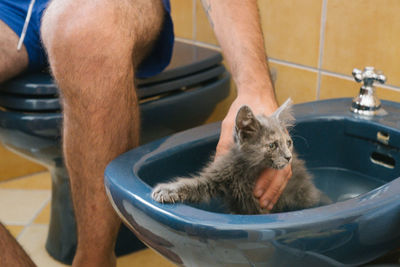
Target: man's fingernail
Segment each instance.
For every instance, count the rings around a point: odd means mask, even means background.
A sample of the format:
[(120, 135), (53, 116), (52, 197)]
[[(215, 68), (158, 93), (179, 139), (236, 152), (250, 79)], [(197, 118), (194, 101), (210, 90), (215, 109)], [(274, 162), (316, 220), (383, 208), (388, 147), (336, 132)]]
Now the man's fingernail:
[(272, 210), (274, 205), (272, 204), (274, 203), (270, 203), (267, 209), (270, 210)]
[(263, 193), (263, 191), (264, 190), (260, 189), (256, 191), (255, 194), (256, 197), (261, 197)]
[(262, 206), (263, 208), (267, 208), (269, 204), (269, 202), (270, 201), (266, 200), (262, 202)]

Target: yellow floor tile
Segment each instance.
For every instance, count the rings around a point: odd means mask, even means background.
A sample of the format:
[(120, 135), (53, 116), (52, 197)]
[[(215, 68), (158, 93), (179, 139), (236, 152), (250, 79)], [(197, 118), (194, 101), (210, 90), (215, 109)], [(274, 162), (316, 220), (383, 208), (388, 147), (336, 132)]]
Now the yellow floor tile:
[(47, 205), (46, 205), (35, 219), (34, 222), (36, 224), (49, 224), (50, 220), (50, 214), (51, 206), (51, 202), (49, 201)]
[(27, 175), (45, 170), (46, 168), (42, 166), (24, 158), (8, 150), (0, 143), (0, 181), (2, 181), (21, 176)]
[(48, 229), (48, 225), (37, 225), (33, 224), (33, 225), (27, 227), (18, 239), (18, 241), (35, 263), (39, 267), (65, 267), (70, 265), (65, 265), (60, 263), (49, 256), (49, 255), (45, 249), (45, 244), (47, 236)]
[(152, 250), (150, 249), (145, 249), (138, 252), (133, 253), (119, 258), (117, 260), (117, 267), (129, 267), (133, 266), (148, 267), (176, 267), (176, 265), (170, 262), (163, 257)]
[(21, 232), (23, 230), (24, 226), (16, 225), (5, 225), (5, 226), (12, 235), (16, 238), (17, 238), (17, 237)]
[(0, 221), (7, 225), (8, 224), (25, 225), (29, 223), (35, 216), (44, 205), (45, 203), (49, 201), (51, 193), (50, 190), (26, 190), (4, 189), (0, 189)]
[(50, 190), (51, 188), (51, 177), (49, 172), (40, 172), (42, 173), (37, 173), (29, 176), (21, 177), (1, 182), (0, 183), (0, 188), (5, 189), (25, 189), (46, 190)]

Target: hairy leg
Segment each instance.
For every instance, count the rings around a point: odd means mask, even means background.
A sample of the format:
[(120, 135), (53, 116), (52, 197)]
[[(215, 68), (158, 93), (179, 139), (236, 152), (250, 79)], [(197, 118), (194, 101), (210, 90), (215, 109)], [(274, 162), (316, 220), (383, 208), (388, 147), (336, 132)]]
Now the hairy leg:
[(63, 144), (65, 159), (71, 181), (71, 187), (77, 222), (78, 240), (77, 252), (73, 265), (78, 266), (115, 266), (114, 247), (120, 221), (114, 212), (106, 196), (103, 180), (104, 170), (107, 163), (120, 154), (138, 145), (139, 129), (139, 119), (138, 102), (133, 82), (134, 78), (135, 68), (140, 62), (159, 33), (164, 12), (161, 1), (123, 1), (103, 0), (97, 1), (53, 0), (44, 16), (42, 26), (42, 38), (48, 54), (52, 72), (62, 92), (64, 117)]
[(17, 49), (17, 44), (19, 38), (15, 32), (10, 28), (0, 19), (0, 83), (1, 83), (15, 76), (20, 73), (27, 68), (28, 64), (28, 55), (24, 45), (19, 52)]
[(30, 258), (14, 238), (0, 222), (0, 266), (16, 266), (23, 267), (36, 266)]

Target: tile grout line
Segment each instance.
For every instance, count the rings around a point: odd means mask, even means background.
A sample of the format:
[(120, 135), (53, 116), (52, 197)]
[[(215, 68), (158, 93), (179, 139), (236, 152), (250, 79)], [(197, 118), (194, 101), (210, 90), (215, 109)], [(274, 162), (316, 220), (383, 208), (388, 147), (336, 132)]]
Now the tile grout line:
[[(287, 61), (274, 58), (269, 58), (270, 62), (290, 67), (294, 68), (308, 71), (316, 73), (320, 73), (319, 72), (323, 75), (325, 75), (342, 79), (351, 80), (349, 81), (354, 81), (354, 78), (350, 75), (343, 74), (330, 71), (309, 66), (303, 65), (297, 63), (289, 62)], [(399, 91), (400, 91), (400, 86), (381, 84), (380, 84), (376, 86), (392, 90)]]
[(325, 34), (326, 19), (327, 13), (327, 1), (329, 0), (323, 0), (322, 5), (321, 17), (320, 36), (319, 49), (318, 70), (317, 84), (316, 93), (316, 100), (320, 99), (321, 79), (322, 74), (321, 72), (322, 68), (323, 54), (324, 50)]
[(201, 47), (207, 48), (219, 51), (221, 51), (221, 48), (219, 46), (202, 42), (194, 40), (186, 39), (188, 38), (175, 37), (175, 40), (178, 41), (185, 43), (197, 45)]
[(269, 57), (268, 60), (269, 61), (273, 63), (274, 63), (286, 66), (295, 68), (309, 71), (313, 72), (318, 73), (318, 68), (308, 66), (283, 60), (275, 58)]
[(34, 221), (38, 216), (44, 209), (51, 200), (51, 193), (49, 197), (46, 201), (44, 201), (42, 205), (32, 217), (26, 225), (24, 225), (24, 227), (20, 233), (18, 235), (16, 239), (19, 241), (19, 239), (22, 235), (22, 234), (26, 232), (27, 228), (32, 225)]
[(21, 191), (23, 192), (28, 191), (32, 192), (32, 191), (45, 193), (49, 191), (51, 192), (51, 189), (40, 189), (24, 188), (0, 188), (0, 191), (4, 190), (8, 191), (12, 191), (16, 192)]
[(220, 47), (221, 46), (206, 43), (204, 42), (199, 41), (195, 41), (195, 44), (201, 47), (207, 48), (219, 51), (222, 51)]
[[(344, 79), (355, 82), (354, 79), (352, 75), (346, 75), (329, 71), (325, 70), (321, 70), (321, 73), (325, 75), (342, 79)], [(378, 87), (388, 89), (393, 90), (400, 93), (400, 86), (391, 85), (381, 84), (375, 84), (375, 87), (378, 88)]]

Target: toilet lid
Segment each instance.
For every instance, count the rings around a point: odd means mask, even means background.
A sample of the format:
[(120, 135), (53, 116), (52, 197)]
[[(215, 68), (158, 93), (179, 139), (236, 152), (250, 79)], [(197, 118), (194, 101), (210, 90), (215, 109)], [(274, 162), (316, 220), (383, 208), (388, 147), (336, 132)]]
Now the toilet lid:
[[(179, 90), (184, 90), (189, 88), (205, 86), (206, 84), (211, 83), (226, 72), (225, 68), (221, 65), (218, 65), (213, 67), (191, 75), (183, 76), (178, 79), (168, 80), (161, 83), (153, 83), (142, 85), (138, 88), (138, 95), (139, 99), (143, 99)], [(60, 110), (61, 107), (57, 93), (57, 88), (54, 87), (55, 91), (55, 94), (48, 94), (50, 95), (43, 94), (38, 97), (37, 95), (26, 95), (0, 92), (0, 106), (8, 109), (24, 111), (53, 111)], [(50, 93), (50, 86), (37, 86), (38, 89), (43, 91), (48, 90), (47, 92)]]
[[(137, 80), (139, 88), (143, 86), (156, 84), (176, 79), (203, 71), (221, 63), (222, 59), (221, 53), (215, 50), (210, 49), (186, 43), (180, 41), (176, 41), (174, 47), (172, 58), (170, 64), (162, 73), (150, 78)], [(41, 73), (36, 73), (24, 74), (18, 77), (0, 85), (0, 92), (25, 95), (42, 95), (55, 97), (58, 93), (57, 87), (54, 83), (49, 73), (43, 72)]]
[(187, 43), (180, 41), (175, 41), (174, 48), (170, 64), (169, 64), (165, 70), (156, 76), (144, 79), (137, 79), (139, 86), (153, 83), (157, 83), (183, 76), (193, 74), (221, 63), (223, 59), (221, 54), (219, 51)]
[(21, 95), (12, 95), (8, 94), (0, 93), (0, 106), (5, 108), (17, 110), (32, 111), (40, 111), (47, 110), (45, 111), (57, 110), (61, 110), (59, 99), (54, 97), (46, 98), (33, 98), (21, 97)]

